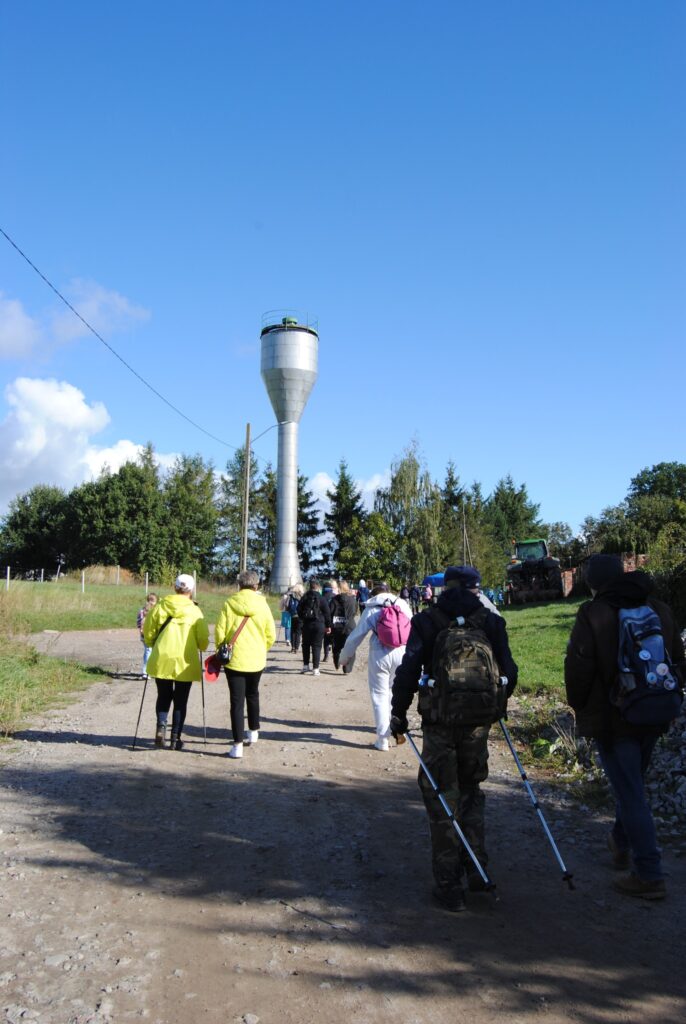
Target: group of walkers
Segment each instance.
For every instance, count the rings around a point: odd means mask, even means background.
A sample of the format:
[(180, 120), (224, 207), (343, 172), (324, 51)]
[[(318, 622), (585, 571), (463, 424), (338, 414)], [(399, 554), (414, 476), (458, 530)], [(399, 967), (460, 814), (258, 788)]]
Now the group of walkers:
[[(464, 884), (472, 892), (486, 889), (485, 797), (480, 785), (488, 776), (488, 740), (491, 724), (502, 720), (518, 679), (518, 669), (510, 650), (505, 620), (482, 590), (479, 572), (473, 566), (448, 566), (441, 594), (416, 613), (402, 591), (396, 596), (386, 583), (375, 584), (361, 599), (344, 583), (291, 588), (281, 600), (282, 626), (294, 654), (302, 647), (302, 672), (318, 675), (322, 648), (325, 661), (330, 652), (336, 669), (351, 670), (357, 648), (369, 635), (368, 682), (375, 726), (375, 749), (388, 752), (391, 735), (401, 744), (409, 731), (408, 714), (416, 694), (423, 735), (419, 785), (429, 821), (435, 898), (441, 908), (458, 912), (466, 907)], [(565, 684), (579, 734), (594, 740), (616, 802), (616, 819), (607, 840), (614, 867), (633, 870), (613, 883), (620, 893), (646, 899), (662, 899), (666, 891), (653, 820), (643, 782), (655, 744), (679, 712), (686, 673), (683, 644), (669, 607), (653, 597), (651, 579), (641, 571), (625, 573), (618, 557), (598, 554), (587, 561), (587, 581), (593, 597), (578, 610), (565, 661)], [(156, 745), (164, 747), (169, 709), (174, 703), (170, 745), (179, 750), (191, 680), (198, 677), (198, 652), (207, 649), (209, 636), (202, 614), (192, 600), (194, 579), (184, 573), (176, 579), (175, 594), (151, 605), (142, 625), (144, 644), (151, 649), (146, 672), (157, 679)], [(239, 592), (227, 599), (216, 626), (215, 641), (231, 651), (225, 670), (229, 686), (233, 743), (228, 756), (243, 757), (243, 743), (256, 743), (259, 735), (259, 683), (267, 652), (275, 640), (274, 621), (254, 571), (239, 576)], [(245, 735), (244, 706), (249, 720)], [(358, 622), (354, 616), (364, 603)]]
[[(175, 581), (175, 593), (156, 602), (145, 616), (143, 624), (144, 646), (151, 648), (147, 661), (147, 674), (155, 679), (157, 689), (155, 746), (165, 747), (169, 712), (173, 704), (170, 747), (176, 750), (183, 749), (182, 733), (192, 681), (200, 679), (203, 672), (201, 654), (209, 646), (209, 629), (202, 613), (192, 599), (196, 581), (188, 574), (180, 574)], [(238, 576), (239, 591), (228, 598), (219, 615), (215, 628), (215, 644), (218, 651), (226, 647), (227, 655), (224, 667), (230, 694), (230, 712), (233, 743), (229, 751), (229, 758), (242, 758), (244, 743), (255, 744), (259, 737), (259, 682), (266, 663), (266, 656), (276, 637), (273, 616), (264, 596), (258, 593), (259, 576), (249, 569)], [(248, 720), (247, 737), (244, 720), (246, 707)]]

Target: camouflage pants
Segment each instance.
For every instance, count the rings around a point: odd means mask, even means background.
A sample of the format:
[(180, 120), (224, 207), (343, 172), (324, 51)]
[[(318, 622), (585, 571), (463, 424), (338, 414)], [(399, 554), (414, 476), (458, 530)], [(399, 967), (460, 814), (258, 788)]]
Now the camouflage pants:
[[(424, 725), (423, 734), (423, 758), (447, 804), (455, 814), (458, 822), (480, 863), (485, 866), (487, 859), (485, 847), (484, 814), (485, 797), (479, 785), (488, 776), (488, 749), (487, 744), (490, 725), (442, 727)], [(438, 886), (449, 887), (459, 885), (464, 869), (469, 874), (476, 871), (455, 830), (425, 774), (420, 766), (418, 781), (429, 819), (434, 877)]]

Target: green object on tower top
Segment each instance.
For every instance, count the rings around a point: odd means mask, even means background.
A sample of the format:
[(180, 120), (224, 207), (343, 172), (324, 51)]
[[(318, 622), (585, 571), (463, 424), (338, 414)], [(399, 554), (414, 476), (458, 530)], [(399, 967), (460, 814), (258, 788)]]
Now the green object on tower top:
[(285, 326), (297, 326), (298, 320), (293, 317), (287, 316), (282, 318), (282, 324)]

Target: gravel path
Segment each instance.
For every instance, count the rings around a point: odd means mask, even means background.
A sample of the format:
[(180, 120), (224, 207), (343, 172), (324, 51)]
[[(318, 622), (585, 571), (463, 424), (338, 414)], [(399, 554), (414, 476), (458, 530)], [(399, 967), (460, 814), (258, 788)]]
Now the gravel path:
[(634, 903), (610, 890), (612, 874), (604, 844), (608, 822), (539, 788), (538, 792), (578, 888), (568, 892), (506, 749), (493, 741), (487, 807), (491, 869), (498, 895), (471, 895), (467, 913), (455, 916), (431, 907), (428, 834), (409, 745), (383, 753), (374, 751), (364, 653), (349, 677), (325, 669), (319, 679), (301, 676), (296, 658), (277, 644), (261, 686), (263, 718), (259, 743), (236, 762), (227, 759), (228, 697), (225, 683), (206, 686), (207, 744), (203, 742), (200, 686), (190, 696), (187, 748), (180, 753), (153, 749), (154, 689), (148, 685), (139, 750), (129, 749), (144, 684), (125, 675), (138, 669), (140, 646), (135, 630), (34, 637), (39, 649), (111, 670), (75, 702), (36, 721), (0, 751), (4, 783), (0, 811), (3, 886), (0, 898), (0, 1004), (6, 1020), (75, 1024), (143, 1019), (157, 1024), (225, 1023), (312, 1024), (398, 1024), (573, 1022), (683, 1024), (686, 1011), (679, 926), (686, 913), (684, 861), (667, 854), (669, 897), (663, 904)]

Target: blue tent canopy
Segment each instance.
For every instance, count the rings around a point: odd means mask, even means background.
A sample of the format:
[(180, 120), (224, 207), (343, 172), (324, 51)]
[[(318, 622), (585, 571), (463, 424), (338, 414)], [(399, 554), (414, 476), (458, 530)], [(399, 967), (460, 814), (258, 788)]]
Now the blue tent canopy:
[(444, 572), (440, 572), (425, 576), (422, 582), (422, 586), (430, 585), (433, 587), (444, 587)]

